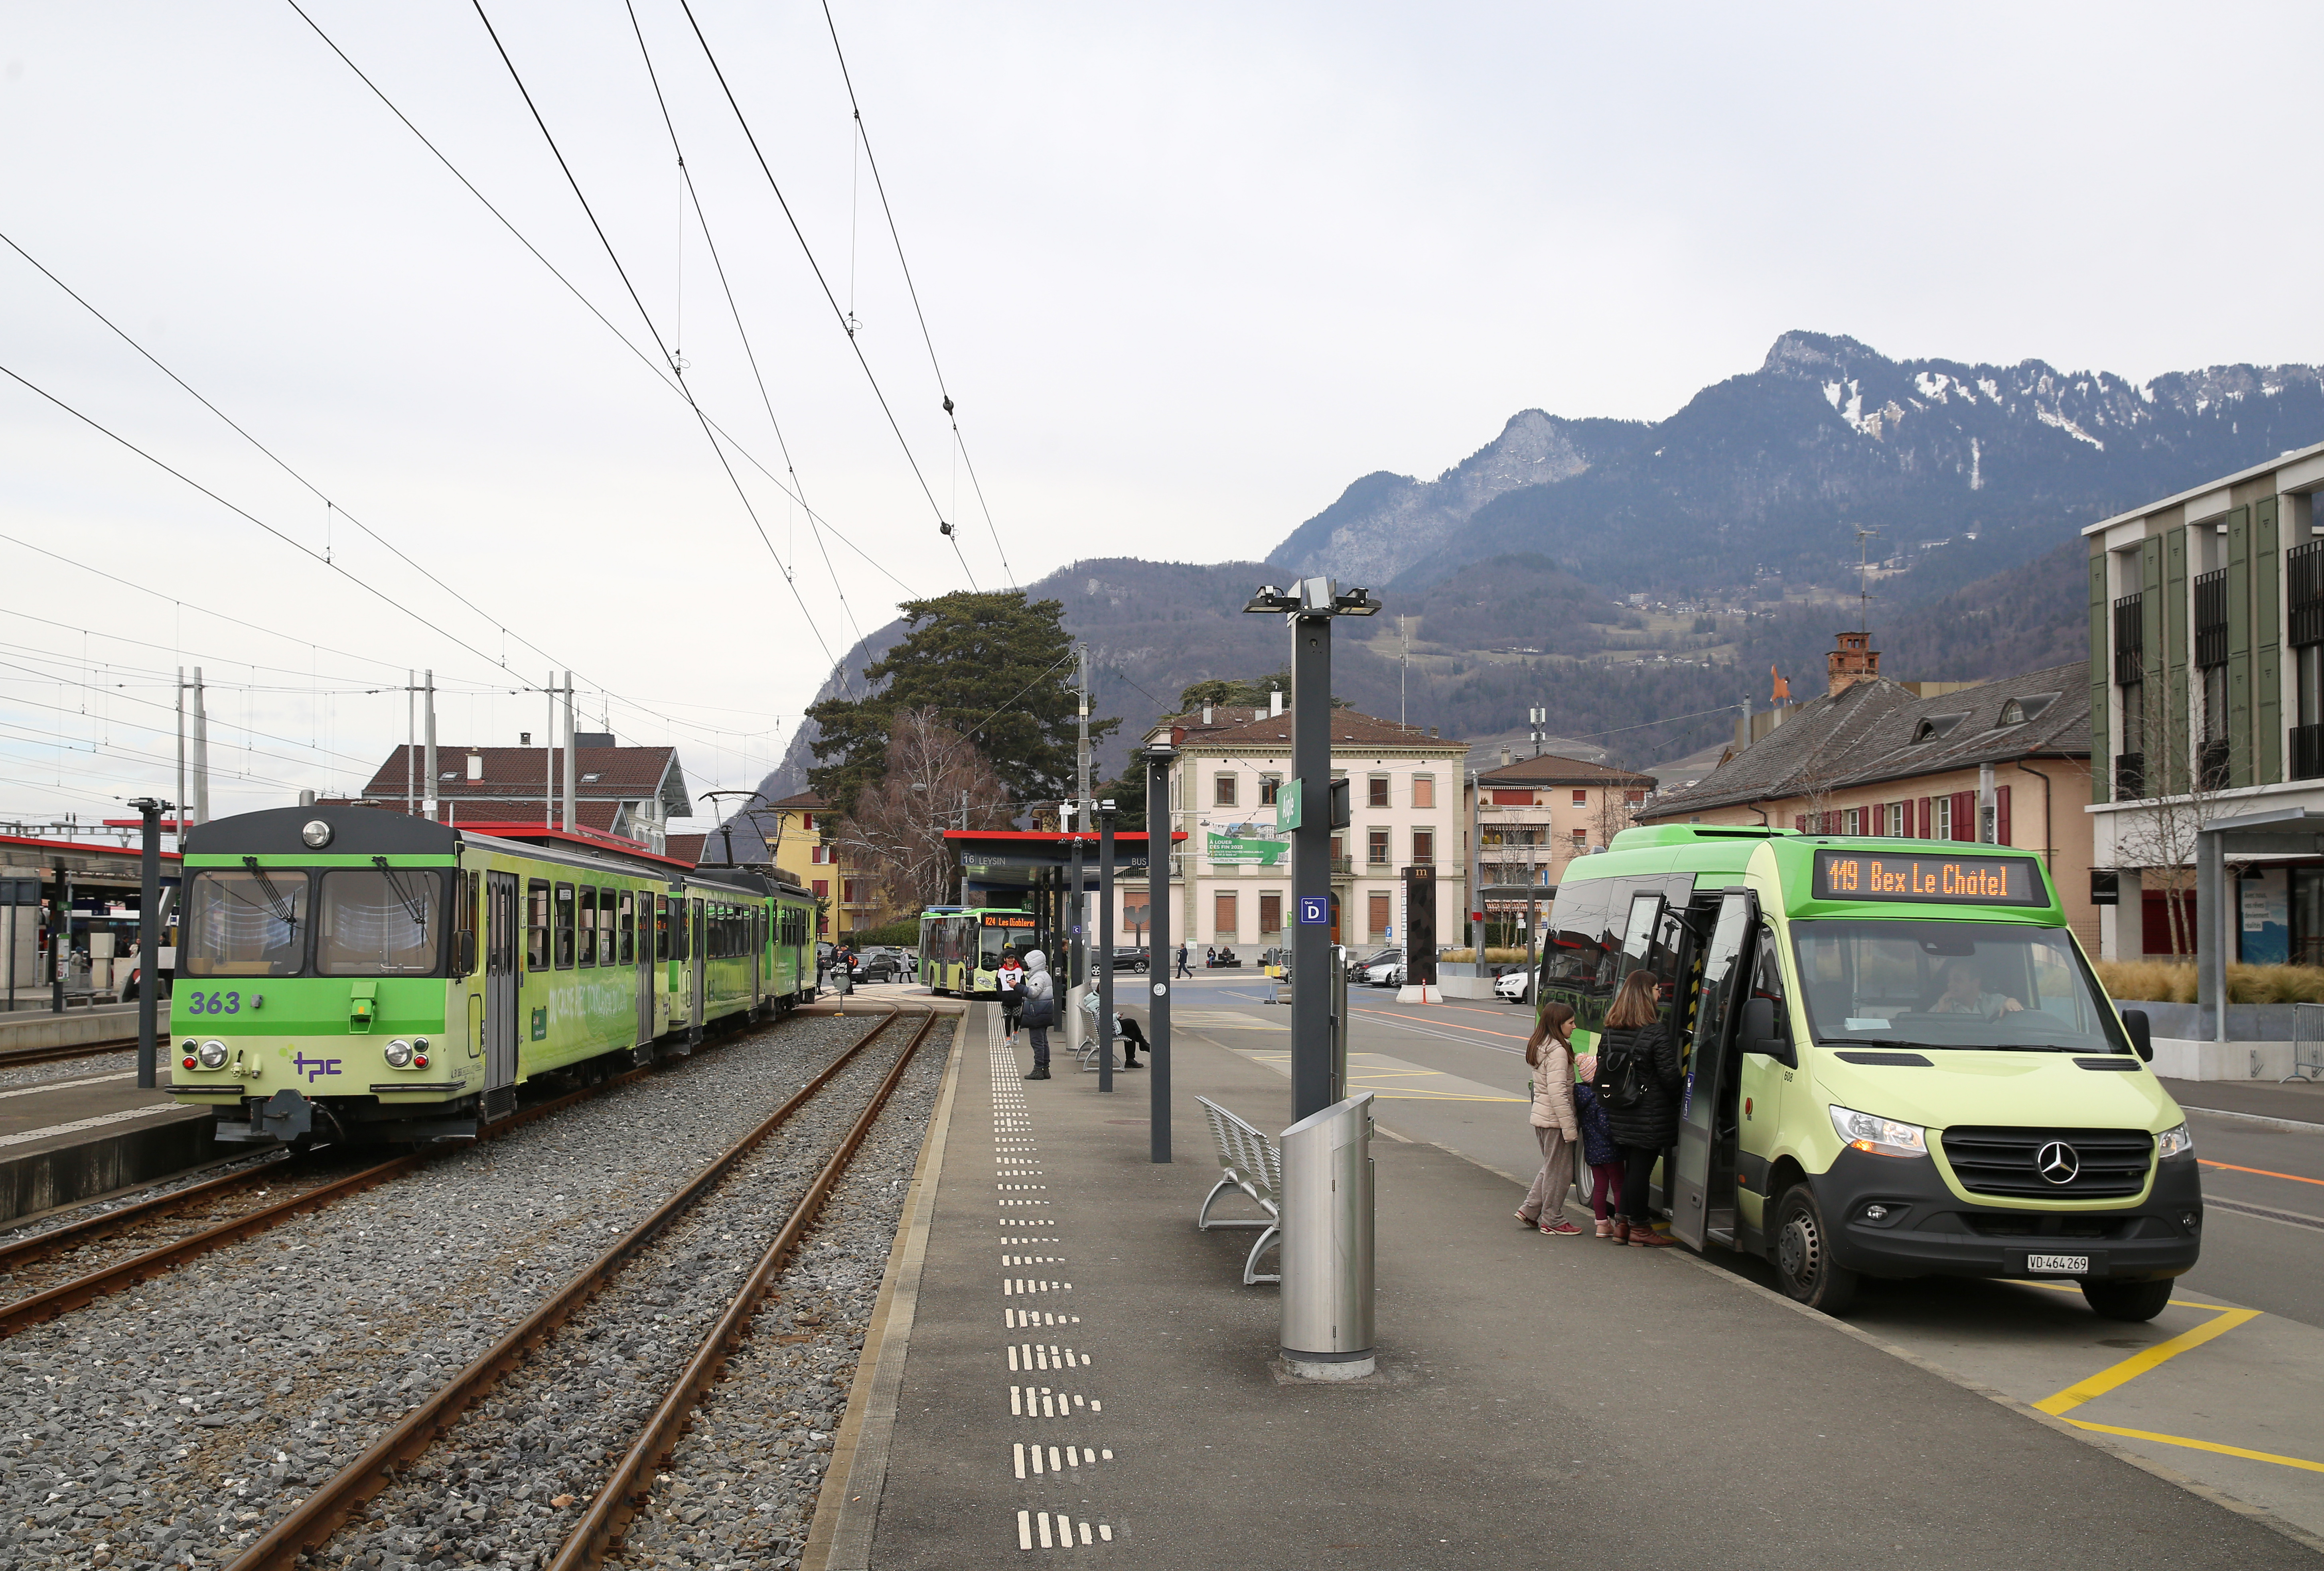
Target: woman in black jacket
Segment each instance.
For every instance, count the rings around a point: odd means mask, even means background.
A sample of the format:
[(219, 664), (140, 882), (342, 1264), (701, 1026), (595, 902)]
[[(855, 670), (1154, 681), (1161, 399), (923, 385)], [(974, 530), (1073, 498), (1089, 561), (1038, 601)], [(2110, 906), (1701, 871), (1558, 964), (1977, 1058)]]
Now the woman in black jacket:
[[(1666, 1246), (1673, 1241), (1653, 1230), (1648, 1199), (1652, 1169), (1663, 1153), (1676, 1143), (1679, 1116), (1678, 1093), (1683, 1082), (1678, 1045), (1662, 1020), (1651, 976), (1643, 969), (1629, 973), (1607, 1015), (1596, 1048), (1598, 1072), (1591, 1087), (1605, 1109), (1620, 1151), (1624, 1179), (1613, 1234), (1613, 1241), (1645, 1247)], [(1620, 1088), (1629, 1080), (1637, 1094), (1625, 1105)], [(1625, 1061), (1637, 1063), (1642, 1072), (1634, 1077), (1625, 1073)]]

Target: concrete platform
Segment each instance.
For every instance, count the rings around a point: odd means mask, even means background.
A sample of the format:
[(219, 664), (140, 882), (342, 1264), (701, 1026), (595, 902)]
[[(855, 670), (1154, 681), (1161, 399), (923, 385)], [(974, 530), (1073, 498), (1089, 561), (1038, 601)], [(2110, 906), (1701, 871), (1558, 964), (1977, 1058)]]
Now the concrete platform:
[[(135, 1039), (138, 1011), (136, 1004), (72, 1007), (61, 1013), (51, 1013), (44, 1001), (38, 1007), (0, 1012), (0, 1052), (77, 1046), (119, 1039)], [(168, 1021), (164, 1011), (161, 1027), (166, 1034)]]
[[(1883, 1557), (1941, 1566), (2313, 1566), (2310, 1542), (2263, 1515), (2077, 1438), (2061, 1424), (1960, 1383), (1689, 1256), (1539, 1236), (1510, 1218), (1518, 1197), (1504, 1177), (1425, 1142), (1376, 1141), (1380, 1377), (1346, 1387), (1282, 1384), (1275, 1376), (1276, 1290), (1239, 1285), (1249, 1232), (1195, 1233), (1191, 1220), (1217, 1169), (1193, 1095), (1209, 1094), (1268, 1129), (1289, 1121), (1287, 1081), (1250, 1055), (1191, 1040), (1177, 1045), (1175, 1164), (1147, 1162), (1147, 1073), (1120, 1074), (1110, 1097), (1084, 1075), (1027, 1084), (982, 1005), (971, 1018), (955, 1093), (930, 1145), (826, 1492), (808, 1571), (1010, 1566), (1058, 1556), (1180, 1571), (1263, 1566), (1397, 1567), (1554, 1564), (1619, 1568), (1697, 1564), (1775, 1568)], [(1028, 1386), (1049, 1414), (1025, 1412)]]

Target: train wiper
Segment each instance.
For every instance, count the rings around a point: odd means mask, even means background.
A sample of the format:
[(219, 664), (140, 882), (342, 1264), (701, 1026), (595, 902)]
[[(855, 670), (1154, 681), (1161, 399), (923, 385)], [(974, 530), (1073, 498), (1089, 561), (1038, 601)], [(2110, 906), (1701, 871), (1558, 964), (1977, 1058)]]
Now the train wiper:
[(297, 920), (296, 911), (290, 901), (278, 890), (254, 856), (245, 856), (243, 859), (245, 867), (258, 884), (267, 903), (270, 914), (277, 921), (295, 930)]

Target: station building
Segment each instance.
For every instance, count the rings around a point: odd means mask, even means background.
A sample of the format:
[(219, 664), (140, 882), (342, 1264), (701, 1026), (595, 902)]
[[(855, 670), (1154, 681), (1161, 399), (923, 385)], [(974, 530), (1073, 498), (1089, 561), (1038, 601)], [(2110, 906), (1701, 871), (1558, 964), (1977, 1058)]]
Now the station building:
[[(2088, 527), (2089, 703), (2098, 758), (2085, 811), (2092, 828), (2094, 865), (2116, 885), (2119, 901), (2102, 919), (2104, 953), (2111, 959), (2169, 953), (2197, 924), (2170, 920), (2169, 902), (2193, 904), (2198, 823), (2224, 817), (2324, 812), (2324, 519), (2315, 501), (2324, 487), (2324, 444), (2318, 444), (2132, 510)], [(2324, 839), (2309, 856), (2277, 848), (2236, 858), (2227, 875), (2231, 960), (2324, 964)]]
[(1603, 850), (1616, 833), (1627, 827), (1656, 785), (1655, 776), (1549, 753), (1518, 760), (1505, 748), (1499, 767), (1475, 774), (1469, 788), (1478, 838), (1477, 862), (1488, 911), (1499, 918), (1523, 914), (1528, 900), (1547, 900), (1564, 866), (1575, 857)]
[[(1197, 952), (1212, 945), (1233, 945), (1248, 964), (1259, 950), (1287, 943), (1292, 912), (1289, 836), (1274, 826), (1277, 793), (1292, 771), (1292, 712), (1277, 694), (1269, 708), (1216, 706), (1164, 718), (1147, 734), (1148, 745), (1167, 740), (1178, 750), (1168, 774), (1172, 832), (1186, 836), (1173, 854), (1171, 890), (1179, 903), (1171, 929)], [(1350, 709), (1334, 709), (1331, 729), (1333, 777), (1350, 780), (1351, 824), (1332, 838), (1332, 886), (1339, 908), (1338, 942), (1351, 944), (1391, 944), (1405, 933), (1403, 869), (1418, 865), (1436, 869), (1436, 932), (1446, 936), (1460, 931), (1467, 896), (1462, 789), (1466, 743), (1437, 738), (1434, 729), (1387, 721)]]

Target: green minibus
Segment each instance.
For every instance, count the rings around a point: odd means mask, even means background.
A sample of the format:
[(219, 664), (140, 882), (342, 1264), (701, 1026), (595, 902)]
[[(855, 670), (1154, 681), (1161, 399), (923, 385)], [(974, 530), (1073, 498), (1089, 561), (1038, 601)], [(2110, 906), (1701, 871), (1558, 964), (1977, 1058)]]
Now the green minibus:
[(1576, 1010), (1576, 1052), (1589, 1051), (1617, 988), (1630, 970), (1649, 969), (1685, 1068), (1677, 1143), (1661, 1157), (1655, 1199), (1681, 1243), (1765, 1256), (1791, 1297), (1830, 1313), (1844, 1311), (1862, 1278), (1947, 1275), (2072, 1281), (2101, 1317), (2152, 1319), (2198, 1258), (2203, 1201), (2185, 1116), (2155, 1078), (2144, 1012), (2116, 1012), (2090, 969), (2038, 854), (1984, 844), (1806, 835), (1784, 830), (1686, 824), (1631, 829), (1565, 868), (1553, 907), (1536, 996)]

